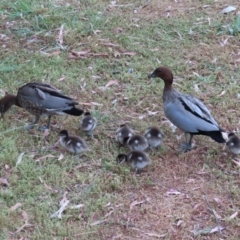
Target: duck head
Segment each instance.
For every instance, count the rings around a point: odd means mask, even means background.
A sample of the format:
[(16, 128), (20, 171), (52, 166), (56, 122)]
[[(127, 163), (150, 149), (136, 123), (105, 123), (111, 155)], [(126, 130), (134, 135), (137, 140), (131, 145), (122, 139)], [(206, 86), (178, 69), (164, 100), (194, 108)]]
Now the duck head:
[(159, 77), (160, 78), (164, 81), (165, 85), (165, 87), (171, 87), (173, 82), (173, 76), (172, 72), (169, 68), (165, 66), (161, 66), (161, 67), (156, 68), (152, 73), (148, 75), (148, 78), (155, 78)]
[(17, 105), (17, 100), (16, 95), (10, 94), (8, 94), (4, 96), (0, 101), (0, 109), (1, 117), (3, 118), (5, 113), (10, 109), (12, 105)]

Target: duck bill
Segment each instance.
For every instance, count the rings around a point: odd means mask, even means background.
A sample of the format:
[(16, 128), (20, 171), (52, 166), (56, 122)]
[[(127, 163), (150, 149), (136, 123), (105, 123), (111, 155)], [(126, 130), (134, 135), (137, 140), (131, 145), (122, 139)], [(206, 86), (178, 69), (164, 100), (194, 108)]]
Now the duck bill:
[(155, 78), (156, 77), (154, 73), (154, 72), (148, 75), (149, 80), (151, 78)]

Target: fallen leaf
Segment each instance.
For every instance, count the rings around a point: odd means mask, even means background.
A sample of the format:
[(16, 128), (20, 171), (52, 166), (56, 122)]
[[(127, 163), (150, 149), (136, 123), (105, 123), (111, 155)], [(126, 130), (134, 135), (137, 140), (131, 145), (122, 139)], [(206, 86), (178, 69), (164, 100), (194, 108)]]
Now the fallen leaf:
[(0, 184), (4, 186), (9, 186), (9, 184), (6, 178), (0, 178)]
[(17, 166), (21, 163), (23, 156), (25, 153), (26, 152), (22, 152), (18, 157), (17, 159), (16, 166)]
[(169, 195), (179, 195), (182, 193), (178, 191), (173, 189), (170, 189), (169, 192), (168, 190), (166, 194)]
[(49, 129), (45, 129), (43, 135), (45, 137), (47, 137), (49, 134)]
[(122, 54), (128, 56), (133, 56), (137, 54), (137, 52), (124, 52), (120, 54)]
[(118, 81), (116, 80), (111, 80), (105, 85), (105, 89), (106, 88), (112, 85), (118, 85)]
[(14, 211), (18, 208), (22, 206), (22, 204), (21, 203), (17, 203), (11, 207), (10, 210), (13, 211)]
[(24, 220), (27, 221), (29, 220), (28, 214), (24, 211), (22, 209), (21, 213)]
[(146, 200), (142, 200), (144, 201), (133, 201), (130, 205), (130, 210), (132, 210), (134, 206), (144, 203)]
[(58, 159), (58, 161), (61, 161), (64, 157), (65, 156), (61, 153)]
[(226, 13), (228, 13), (236, 10), (237, 8), (233, 6), (229, 6), (225, 8), (220, 12), (225, 14)]
[(236, 165), (240, 167), (240, 162), (233, 159), (232, 160)]
[(119, 47), (119, 45), (118, 44), (108, 43), (102, 43), (100, 44), (105, 46), (112, 47)]
[(49, 187), (45, 182), (44, 185), (48, 190), (50, 190), (55, 193), (58, 193), (58, 190), (53, 189), (50, 185)]
[(65, 76), (62, 77), (57, 80), (57, 81), (61, 82), (62, 81), (67, 77)]
[(74, 205), (68, 208), (73, 209), (78, 209), (84, 207), (84, 204), (77, 204), (79, 205)]
[(237, 211), (229, 217), (228, 220), (232, 220), (233, 219), (238, 215), (238, 211)]

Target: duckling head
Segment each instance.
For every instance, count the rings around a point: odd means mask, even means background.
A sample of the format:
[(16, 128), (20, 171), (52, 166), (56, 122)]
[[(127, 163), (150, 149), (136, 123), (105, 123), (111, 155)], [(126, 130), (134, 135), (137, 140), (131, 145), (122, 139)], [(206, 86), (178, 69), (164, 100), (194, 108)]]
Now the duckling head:
[(90, 116), (92, 114), (90, 112), (86, 112), (85, 111), (84, 116)]
[(163, 66), (156, 68), (149, 76), (148, 74), (148, 78), (157, 78), (157, 77), (162, 79), (165, 83), (165, 86), (171, 86), (173, 82), (173, 76), (172, 72), (169, 68), (165, 66)]
[(127, 161), (127, 155), (125, 154), (119, 154), (116, 159), (118, 165), (119, 164), (120, 164)]
[(62, 137), (68, 137), (69, 136), (68, 131), (64, 129), (65, 130), (61, 130), (59, 133), (59, 136)]

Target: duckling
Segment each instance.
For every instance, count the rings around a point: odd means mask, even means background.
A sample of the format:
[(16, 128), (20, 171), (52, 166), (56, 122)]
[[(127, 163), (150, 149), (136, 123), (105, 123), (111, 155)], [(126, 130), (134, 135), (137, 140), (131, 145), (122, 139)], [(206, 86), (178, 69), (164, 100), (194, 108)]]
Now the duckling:
[(77, 136), (71, 136), (69, 135), (67, 130), (61, 130), (59, 134), (60, 140), (60, 144), (70, 152), (75, 154), (73, 155), (75, 155), (82, 152), (89, 150), (88, 146), (87, 145), (83, 139)]
[(183, 94), (174, 89), (172, 85), (173, 81), (173, 75), (171, 70), (168, 67), (162, 66), (153, 71), (148, 77), (153, 78), (157, 77), (161, 78), (164, 82), (163, 98), (164, 112), (167, 118), (177, 127), (185, 133), (186, 142), (182, 145), (182, 149), (184, 152), (192, 150), (192, 139), (193, 135), (205, 135), (210, 137), (214, 140), (219, 143), (226, 143), (224, 136), (226, 134), (224, 130), (220, 128), (220, 127), (211, 114), (207, 107), (198, 99), (192, 96), (187, 94)]
[(131, 149), (129, 150), (135, 151), (133, 150), (138, 151), (143, 151), (148, 148), (148, 143), (145, 137), (141, 135), (133, 135), (132, 137), (128, 138), (127, 139), (127, 146)]
[(137, 173), (142, 169), (148, 165), (151, 164), (152, 161), (145, 152), (139, 151), (132, 151), (127, 154), (128, 155), (124, 154), (119, 154), (116, 159), (118, 164), (123, 163), (121, 162), (126, 162), (131, 165), (132, 168), (135, 169), (136, 173)]
[(92, 116), (90, 112), (85, 112), (84, 116), (80, 122), (80, 123), (82, 130), (86, 132), (88, 136), (92, 136), (94, 134), (92, 134), (97, 125), (97, 121), (95, 117)]
[(115, 137), (116, 140), (119, 144), (119, 148), (123, 145), (125, 145), (128, 138), (132, 137), (134, 135), (134, 131), (129, 127), (125, 124), (123, 124), (117, 129)]
[(239, 154), (240, 154), (240, 138), (238, 136), (231, 132), (231, 133), (228, 134), (228, 139), (226, 144), (230, 152), (236, 155)]
[(62, 94), (59, 90), (48, 84), (41, 83), (37, 82), (29, 83), (23, 86), (18, 90), (17, 95), (9, 94), (5, 95), (0, 101), (0, 112), (3, 119), (5, 113), (10, 109), (13, 104), (24, 109), (30, 113), (35, 116), (35, 120), (32, 124), (27, 127), (27, 129), (33, 128), (35, 124), (37, 124), (42, 116), (48, 116), (48, 122), (47, 127), (40, 128), (40, 130), (45, 130), (46, 128), (50, 128), (51, 115), (65, 115), (67, 114), (75, 116), (80, 116), (84, 111), (74, 106), (79, 104), (71, 98), (67, 96)]
[(144, 135), (145, 139), (146, 138), (148, 142), (148, 144), (150, 148), (151, 149), (159, 147), (162, 143), (164, 135), (163, 134), (157, 127), (149, 127), (146, 131)]

